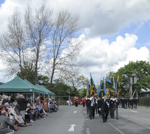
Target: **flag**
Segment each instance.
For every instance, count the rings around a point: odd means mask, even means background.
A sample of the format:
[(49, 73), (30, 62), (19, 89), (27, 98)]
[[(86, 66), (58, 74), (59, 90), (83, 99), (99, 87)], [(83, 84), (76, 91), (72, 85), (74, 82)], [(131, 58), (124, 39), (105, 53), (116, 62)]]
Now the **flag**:
[(101, 93), (102, 91), (101, 95), (103, 96), (106, 95), (105, 86), (104, 77), (103, 80), (101, 87)]
[(87, 90), (86, 97), (90, 96), (90, 84), (88, 80), (87, 85)]
[(91, 85), (90, 90), (91, 88), (90, 95), (97, 95), (97, 90), (98, 90), (96, 86), (92, 77), (91, 73), (90, 72), (90, 77)]
[(101, 91), (101, 84), (102, 82), (100, 80), (100, 84), (98, 89), (97, 96), (99, 96), (101, 98), (99, 95), (100, 95)]
[(94, 95), (95, 97), (96, 93), (94, 89), (94, 86), (89, 87), (91, 88), (90, 91), (90, 96), (93, 96)]
[[(112, 82), (111, 81), (107, 76), (106, 79), (106, 88), (110, 91), (111, 91), (111, 93), (110, 96), (115, 94), (116, 91), (114, 87), (113, 86)], [(109, 93), (110, 93), (110, 92), (109, 92)]]

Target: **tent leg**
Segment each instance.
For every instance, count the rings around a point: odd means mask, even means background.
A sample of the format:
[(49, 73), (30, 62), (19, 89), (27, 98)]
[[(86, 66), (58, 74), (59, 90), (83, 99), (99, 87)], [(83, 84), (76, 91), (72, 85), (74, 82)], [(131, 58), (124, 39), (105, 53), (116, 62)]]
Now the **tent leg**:
[(48, 107), (49, 105), (49, 94), (48, 96)]
[(33, 108), (34, 106), (34, 91), (33, 93)]
[(39, 107), (40, 105), (40, 93), (39, 95)]
[(45, 105), (45, 93), (44, 96), (44, 104), (42, 105)]

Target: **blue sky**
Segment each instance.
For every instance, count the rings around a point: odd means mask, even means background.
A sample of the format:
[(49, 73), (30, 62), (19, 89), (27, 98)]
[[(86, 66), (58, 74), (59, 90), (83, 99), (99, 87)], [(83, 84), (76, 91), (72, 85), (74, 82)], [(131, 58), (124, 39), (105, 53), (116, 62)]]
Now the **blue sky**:
[(140, 23), (137, 24), (133, 23), (135, 24), (131, 24), (128, 26), (124, 27), (117, 32), (118, 33), (112, 33), (114, 34), (102, 36), (102, 39), (108, 39), (110, 43), (116, 40), (116, 36), (117, 37), (120, 35), (124, 37), (125, 35), (125, 33), (134, 34), (138, 36), (138, 41), (137, 39), (136, 46), (134, 46), (138, 49), (142, 47), (140, 46), (147, 46), (150, 50), (150, 37), (149, 39), (150, 33), (150, 21), (146, 21), (146, 22), (141, 25), (143, 26), (139, 26), (142, 24)]
[[(84, 63), (87, 68), (82, 70), (81, 72), (84, 76), (89, 78), (91, 72), (94, 80), (97, 84), (100, 81), (99, 78), (103, 78), (110, 71), (117, 71), (121, 67), (127, 64), (131, 61), (144, 60), (150, 62), (150, 53), (149, 55), (150, 47), (150, 5), (150, 1), (146, 0), (111, 0), (81, 0), (44, 0), (46, 4), (48, 7), (54, 10), (54, 14), (61, 10), (66, 9), (73, 15), (79, 15), (79, 30), (76, 34), (75, 38), (82, 38), (84, 42), (83, 43), (83, 47), (81, 51), (81, 55), (77, 62), (80, 63)], [(7, 26), (8, 18), (13, 12), (17, 7), (23, 17), (23, 15), (27, 5), (29, 2), (33, 9), (37, 8), (43, 1), (43, 0), (27, 0), (23, 1), (17, 0), (0, 0), (1, 5), (0, 10), (0, 27), (1, 29), (0, 34), (1, 34), (7, 31)], [(0, 76), (0, 82), (6, 82), (15, 76), (7, 78), (5, 74), (6, 70), (5, 63), (0, 59), (1, 68), (0, 66), (0, 72), (4, 72)]]

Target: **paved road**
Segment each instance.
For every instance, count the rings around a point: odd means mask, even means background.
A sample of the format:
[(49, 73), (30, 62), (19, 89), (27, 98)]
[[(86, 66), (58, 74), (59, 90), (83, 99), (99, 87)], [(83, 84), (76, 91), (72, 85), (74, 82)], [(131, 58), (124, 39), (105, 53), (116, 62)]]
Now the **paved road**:
[[(81, 106), (77, 107), (71, 106), (60, 106), (60, 108), (58, 112), (54, 113), (49, 113), (48, 117), (44, 119), (40, 119), (31, 124), (33, 125), (32, 126), (26, 127), (19, 127), (19, 130), (14, 134), (50, 134), (48, 133), (55, 134), (83, 134), (133, 134), (150, 134), (150, 109), (146, 108), (130, 109), (125, 109), (119, 108), (119, 118), (118, 120), (109, 118), (107, 123), (102, 123), (102, 118), (98, 116), (98, 113), (96, 116), (94, 120), (90, 120), (87, 114), (86, 113), (86, 109)], [(74, 126), (69, 126), (72, 125)]]

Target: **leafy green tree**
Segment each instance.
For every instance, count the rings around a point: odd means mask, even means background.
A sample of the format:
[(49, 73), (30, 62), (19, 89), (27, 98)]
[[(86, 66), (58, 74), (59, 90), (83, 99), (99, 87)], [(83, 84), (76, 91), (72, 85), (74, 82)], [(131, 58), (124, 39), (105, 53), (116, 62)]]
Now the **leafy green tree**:
[(79, 91), (79, 96), (83, 97), (86, 96), (87, 89), (81, 89), (77, 90)]
[(129, 91), (130, 85), (130, 78), (133, 73), (135, 73), (137, 76), (137, 81), (135, 85), (134, 83), (133, 89), (136, 89), (138, 91), (138, 95), (142, 90), (143, 88), (146, 92), (150, 87), (150, 66), (149, 62), (143, 61), (137, 61), (135, 62), (131, 62), (127, 65), (126, 65), (118, 70), (116, 73), (116, 75), (119, 75), (120, 79), (120, 88), (122, 89), (121, 94), (125, 96), (127, 96)]
[(43, 85), (43, 86), (47, 87), (49, 83), (49, 78), (48, 77), (43, 75), (39, 75), (38, 78), (38, 83), (39, 85)]
[(35, 77), (35, 73), (33, 64), (27, 63), (26, 63), (24, 67), (23, 69), (22, 67), (22, 71), (18, 72), (17, 75), (18, 76), (23, 79), (27, 79), (29, 81), (33, 84), (34, 84), (35, 79), (34, 75)]
[(71, 88), (68, 86), (62, 81), (58, 79), (56, 79), (53, 84), (53, 91), (56, 95), (57, 96), (67, 96), (68, 94), (67, 89)]

